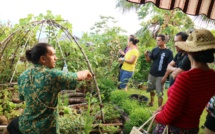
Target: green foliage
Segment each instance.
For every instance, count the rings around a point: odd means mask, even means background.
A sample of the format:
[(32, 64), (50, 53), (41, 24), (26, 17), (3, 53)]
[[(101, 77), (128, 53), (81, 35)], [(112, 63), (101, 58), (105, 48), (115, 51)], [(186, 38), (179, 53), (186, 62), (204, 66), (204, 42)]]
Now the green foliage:
[(113, 81), (117, 81), (118, 73), (119, 72), (118, 65), (119, 67), (118, 59), (119, 55), (118, 50), (120, 49), (124, 49), (126, 44), (127, 36), (123, 35), (121, 35), (125, 32), (122, 28), (115, 26), (116, 22), (114, 18), (109, 16), (100, 16), (100, 21), (96, 22), (94, 26), (91, 28), (91, 32), (89, 33), (85, 33), (80, 41), (82, 45), (83, 44), (88, 44), (88, 46), (83, 46), (84, 49), (86, 54), (87, 55), (92, 66), (93, 69), (94, 67), (94, 72), (98, 80), (99, 79), (104, 78), (109, 79)]
[(121, 107), (125, 112), (126, 113), (129, 115), (131, 114), (133, 110), (134, 110), (140, 106), (138, 101), (137, 100), (133, 100), (127, 99), (125, 100), (124, 100)]
[(119, 126), (102, 126), (102, 130), (105, 132), (110, 132), (108, 133), (114, 134), (118, 132), (119, 130)]
[(86, 111), (82, 111), (78, 113), (77, 110), (79, 109), (71, 109), (71, 107), (66, 106), (60, 107), (63, 105), (62, 102), (62, 101), (60, 98), (61, 101), (58, 101), (58, 112), (60, 112), (63, 108), (63, 116), (59, 115), (58, 116), (58, 121), (57, 119), (58, 124), (57, 128), (58, 133), (65, 134), (72, 134), (70, 133), (78, 134), (82, 134), (84, 131), (84, 134), (89, 134), (89, 133), (92, 129), (92, 125), (95, 120), (95, 117), (91, 115), (91, 97), (93, 96), (88, 96), (88, 107)]
[(123, 0), (117, 0), (116, 3), (116, 8), (118, 8), (124, 13), (125, 12), (133, 9), (138, 10), (140, 6), (140, 5), (133, 3)]
[(150, 67), (150, 64), (146, 62), (146, 60), (144, 54), (141, 54), (139, 58), (136, 66), (137, 66), (136, 68), (138, 69), (136, 73), (135, 72), (134, 77), (133, 79), (140, 82), (145, 82), (147, 81)]
[(116, 90), (111, 92), (110, 101), (115, 104), (119, 106), (123, 106), (122, 105), (124, 101), (125, 100), (129, 98), (129, 94), (128, 94), (123, 90)]
[[(140, 104), (137, 100), (131, 100), (129, 96), (131, 95), (127, 92), (119, 90), (115, 91), (113, 91), (110, 98), (111, 102), (112, 102), (117, 105), (128, 115), (129, 119), (127, 120), (126, 121), (124, 125), (124, 133), (129, 133), (134, 125), (138, 127), (140, 126), (147, 120), (151, 117), (151, 111), (147, 108), (145, 108), (145, 106)], [(146, 127), (148, 126), (147, 124)]]
[(89, 134), (92, 129), (92, 125), (94, 121), (94, 117), (90, 115), (92, 114), (90, 112), (91, 108), (91, 104), (90, 97), (88, 99), (88, 107), (87, 111), (84, 115), (85, 120), (84, 131), (85, 134)]
[(116, 119), (119, 119), (120, 118), (120, 114), (119, 109), (114, 108), (117, 106), (115, 104), (109, 103), (110, 104), (106, 103), (104, 106), (104, 111), (103, 109), (104, 113), (105, 121), (108, 122), (113, 122), (115, 118)]
[(0, 42), (4, 40), (6, 36), (7, 37), (8, 36), (11, 30), (12, 26), (9, 20), (7, 23), (1, 23), (0, 21)]
[(144, 56), (145, 51), (151, 51), (153, 47), (149, 47), (148, 45), (148, 47), (144, 45), (140, 45), (142, 46), (138, 46), (140, 52), (140, 56), (139, 57), (136, 65), (136, 69), (134, 74), (133, 79), (138, 82), (146, 82), (148, 80), (148, 76), (150, 68), (150, 66), (151, 64), (146, 61), (145, 54)]
[[(125, 133), (129, 133), (132, 129), (133, 126), (139, 127), (151, 117), (151, 112), (146, 108), (137, 107), (130, 113), (129, 118), (124, 125), (124, 129), (125, 127), (124, 131)], [(148, 125), (149, 125), (148, 123), (144, 129), (146, 130), (147, 127), (148, 129)]]
[(83, 117), (80, 116), (82, 115), (77, 116), (76, 114), (67, 114), (63, 116), (61, 116), (59, 117), (58, 122), (60, 130), (60, 132), (59, 130), (60, 134), (82, 134), (83, 127), (85, 122)]
[[(141, 39), (140, 43), (149, 46), (155, 46), (156, 44), (154, 40), (153, 42), (153, 38), (155, 39), (158, 34), (163, 34), (167, 36), (167, 45), (170, 49), (174, 49), (174, 45), (173, 39), (176, 33), (181, 32), (179, 31), (188, 32), (193, 29), (194, 29), (194, 24), (192, 20), (185, 14), (180, 10), (179, 9), (169, 10), (164, 10), (156, 7), (153, 3), (147, 3), (145, 4), (139, 8), (138, 13), (139, 19), (143, 22), (141, 23), (142, 27), (137, 33), (136, 32), (137, 37)], [(143, 43), (146, 42), (148, 43)]]
[(98, 85), (101, 92), (101, 95), (102, 93), (104, 97), (103, 100), (104, 101), (108, 102), (109, 100), (110, 95), (112, 91), (116, 89), (116, 82), (109, 79), (103, 78), (99, 79), (98, 80)]
[(25, 103), (22, 103), (16, 104), (11, 101), (14, 96), (15, 93), (17, 93), (17, 90), (13, 91), (13, 92), (8, 89), (10, 87), (0, 87), (0, 115), (5, 115), (5, 117), (9, 120), (13, 119), (19, 116), (20, 116), (21, 112), (20, 110), (25, 108)]

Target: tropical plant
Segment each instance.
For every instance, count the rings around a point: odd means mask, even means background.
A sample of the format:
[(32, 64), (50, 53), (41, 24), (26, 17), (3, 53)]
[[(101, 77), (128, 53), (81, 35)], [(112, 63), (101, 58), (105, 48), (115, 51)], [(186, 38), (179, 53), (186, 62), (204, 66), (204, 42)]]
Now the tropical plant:
[(117, 81), (117, 76), (119, 71), (118, 66), (119, 66), (118, 59), (119, 56), (118, 51), (120, 48), (124, 48), (126, 44), (127, 36), (126, 36), (122, 34), (126, 31), (114, 24), (118, 22), (112, 17), (108, 16), (100, 16), (100, 21), (96, 22), (94, 26), (91, 28), (91, 32), (89, 33), (85, 33), (80, 41), (82, 45), (83, 44), (88, 44), (88, 46), (84, 46), (85, 51), (89, 58), (89, 60), (95, 70), (95, 74), (98, 79), (103, 78), (105, 78), (104, 77), (113, 81)]
[(119, 8), (123, 13), (127, 11), (134, 10), (138, 10), (140, 7), (140, 5), (126, 1), (127, 0), (116, 0), (116, 8)]
[[(133, 129), (131, 128), (135, 126), (138, 127), (142, 125), (142, 124), (148, 120), (151, 116), (151, 111), (150, 111), (146, 108), (136, 107), (138, 108), (136, 108), (130, 113), (129, 118), (124, 125), (124, 133), (128, 133)], [(143, 129), (145, 129), (148, 127), (148, 123), (145, 127), (147, 127)]]

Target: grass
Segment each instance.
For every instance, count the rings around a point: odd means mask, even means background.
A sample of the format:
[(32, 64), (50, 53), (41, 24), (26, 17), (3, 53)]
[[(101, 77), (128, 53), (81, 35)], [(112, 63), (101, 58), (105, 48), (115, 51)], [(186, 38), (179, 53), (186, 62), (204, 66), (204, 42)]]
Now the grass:
[[(128, 93), (131, 94), (140, 94), (145, 96), (149, 98), (150, 98), (150, 93), (147, 93), (146, 90), (134, 89), (128, 89)], [(205, 109), (202, 114), (200, 119), (199, 130), (199, 134), (203, 134), (203, 130), (205, 130), (201, 128), (201, 127), (204, 123), (206, 119), (207, 112)], [(158, 108), (157, 97), (155, 97), (155, 101), (153, 102), (155, 102), (153, 107), (149, 107), (150, 110), (153, 111), (154, 111)], [(163, 105), (166, 101), (167, 99), (167, 90), (165, 90), (164, 93), (164, 101)]]

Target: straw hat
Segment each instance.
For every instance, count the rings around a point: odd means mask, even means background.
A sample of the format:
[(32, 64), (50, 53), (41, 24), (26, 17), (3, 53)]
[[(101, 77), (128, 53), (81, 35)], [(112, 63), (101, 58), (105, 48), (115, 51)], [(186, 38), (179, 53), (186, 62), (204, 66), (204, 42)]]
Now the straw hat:
[(176, 42), (175, 45), (176, 46), (185, 51), (190, 52), (195, 52), (207, 50), (211, 49), (215, 49), (215, 38), (211, 32), (209, 30), (205, 29), (200, 29), (196, 30), (191, 33), (186, 41), (187, 42)]

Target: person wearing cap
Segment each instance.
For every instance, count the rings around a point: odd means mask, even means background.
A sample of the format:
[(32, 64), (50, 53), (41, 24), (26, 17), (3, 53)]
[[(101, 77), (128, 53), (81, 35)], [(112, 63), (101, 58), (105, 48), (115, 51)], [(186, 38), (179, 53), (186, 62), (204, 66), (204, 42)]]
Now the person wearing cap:
[[(171, 74), (170, 81), (170, 87), (174, 82), (174, 81), (178, 74), (184, 71), (185, 71), (189, 70), (191, 66), (190, 67), (190, 62), (188, 56), (186, 52), (182, 50), (178, 47), (176, 45), (176, 49), (178, 53), (177, 53), (172, 61), (168, 64), (166, 72), (164, 76), (161, 81), (161, 82), (163, 85), (170, 74)], [(188, 34), (184, 32), (179, 32), (179, 34), (178, 32), (174, 38), (174, 42), (182, 41), (186, 41), (188, 36)]]
[(145, 53), (145, 57), (147, 62), (149, 62), (153, 61), (150, 68), (150, 72), (148, 76), (148, 81), (147, 92), (150, 92), (150, 101), (147, 106), (153, 106), (154, 102), (154, 97), (155, 95), (154, 90), (156, 90), (156, 93), (158, 97), (158, 106), (161, 106), (163, 102), (163, 84), (161, 84), (161, 81), (163, 77), (165, 74), (167, 66), (172, 60), (173, 58), (173, 54), (171, 50), (166, 47), (165, 42), (165, 35), (164, 35), (161, 34), (156, 37), (157, 48), (156, 46), (151, 52), (147, 51)]
[(29, 62), (33, 63), (33, 67), (25, 71), (19, 76), (18, 80), (19, 92), (19, 96), (20, 100), (25, 101), (26, 106), (22, 115), (12, 120), (2, 134), (56, 134), (56, 120), (57, 112), (56, 108), (58, 100), (58, 94), (61, 90), (70, 89), (74, 89), (77, 81), (89, 80), (92, 78), (92, 74), (87, 70), (79, 71), (75, 73), (69, 72), (62, 72), (64, 71), (54, 69), (56, 64), (57, 59), (55, 50), (50, 44), (44, 43), (39, 43), (34, 45), (32, 49), (26, 51), (26, 58)]
[(168, 125), (169, 132), (175, 134), (179, 133), (188, 134), (198, 134), (199, 128), (199, 120), (202, 113), (207, 103), (210, 99), (215, 93), (215, 71), (209, 67), (207, 63), (211, 63), (214, 62), (215, 38), (212, 33), (208, 30), (204, 29), (199, 29), (192, 32), (189, 36), (186, 42), (176, 42), (175, 45), (181, 49), (187, 52), (191, 63), (191, 70), (183, 72), (178, 75), (174, 83), (168, 90), (168, 98), (165, 104), (157, 110), (154, 114), (156, 114), (155, 120), (157, 124), (153, 132), (154, 134), (158, 134), (162, 133), (166, 125)]
[(206, 108), (208, 112), (205, 123), (204, 124), (204, 128), (205, 126), (204, 130), (204, 134), (215, 134), (215, 96), (213, 96), (208, 103), (206, 107)]

